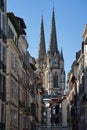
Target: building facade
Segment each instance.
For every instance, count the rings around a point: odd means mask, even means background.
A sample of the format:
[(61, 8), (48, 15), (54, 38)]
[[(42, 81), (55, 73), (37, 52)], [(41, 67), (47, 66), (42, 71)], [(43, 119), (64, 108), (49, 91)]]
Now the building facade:
[(22, 18), (17, 17), (12, 13), (7, 13), (7, 44), (6, 67), (6, 130), (14, 130), (29, 129), (29, 123), (30, 103), (29, 82), (29, 56), (27, 52), (28, 44), (26, 39), (25, 38), (26, 33), (25, 30), (26, 26)]
[(86, 130), (87, 128), (87, 121), (86, 117), (87, 113), (87, 87), (86, 89), (87, 83), (87, 58), (86, 60), (87, 56), (87, 25), (86, 25), (83, 31), (82, 38), (83, 36), (83, 40), (81, 46), (81, 50), (79, 50), (76, 54), (76, 58), (72, 65), (71, 70), (69, 73), (68, 78), (68, 93), (67, 97), (68, 103), (68, 120), (70, 124), (71, 125), (73, 130)]
[(5, 122), (5, 115), (6, 111), (5, 113), (6, 98), (6, 76), (5, 78), (6, 72), (6, 1), (4, 0), (0, 0), (0, 128), (1, 130), (5, 130), (6, 123)]

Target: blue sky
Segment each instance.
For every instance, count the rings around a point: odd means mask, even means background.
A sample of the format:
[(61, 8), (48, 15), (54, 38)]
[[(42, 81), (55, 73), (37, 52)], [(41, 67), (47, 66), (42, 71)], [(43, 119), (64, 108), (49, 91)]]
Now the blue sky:
[(29, 45), (29, 51), (32, 56), (36, 58), (38, 57), (38, 48), (40, 37), (40, 32), (41, 18), (43, 14), (44, 26), (44, 27), (46, 46), (47, 51), (49, 47), (50, 35), (51, 28), (52, 12), (53, 7), (54, 5), (55, 16), (56, 26), (57, 38), (58, 48), (60, 51), (62, 47), (65, 63), (65, 68), (66, 74), (68, 73), (71, 67), (72, 62), (74, 61), (76, 52), (80, 49), (81, 49), (82, 37), (82, 33), (84, 28), (87, 23), (87, 0), (7, 0), (7, 11), (10, 12), (14, 12), (15, 15), (23, 18), (27, 27), (26, 31), (27, 33), (27, 38)]

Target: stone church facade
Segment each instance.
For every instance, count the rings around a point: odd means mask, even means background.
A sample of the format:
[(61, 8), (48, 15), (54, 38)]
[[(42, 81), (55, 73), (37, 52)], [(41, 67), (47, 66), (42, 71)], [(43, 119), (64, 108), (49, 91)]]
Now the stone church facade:
[(43, 86), (45, 89), (47, 93), (47, 94), (52, 96), (53, 94), (53, 97), (60, 97), (64, 94), (65, 84), (65, 78), (64, 61), (63, 53), (62, 49), (61, 51), (58, 50), (57, 37), (56, 30), (55, 17), (55, 13), (53, 8), (52, 16), (51, 33), (50, 38), (50, 42), (48, 51), (46, 52), (45, 36), (44, 31), (43, 16), (41, 22), (40, 39), (38, 55), (37, 64), (37, 70), (40, 74), (41, 73), (43, 80)]

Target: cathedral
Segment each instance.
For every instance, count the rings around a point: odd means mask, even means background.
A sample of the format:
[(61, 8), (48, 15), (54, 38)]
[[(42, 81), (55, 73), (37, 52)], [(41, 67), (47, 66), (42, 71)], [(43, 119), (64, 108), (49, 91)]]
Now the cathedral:
[(48, 95), (51, 95), (51, 97), (54, 96), (52, 97), (57, 97), (57, 98), (62, 96), (64, 94), (65, 84), (65, 78), (64, 61), (63, 53), (62, 49), (61, 51), (58, 50), (57, 37), (56, 31), (55, 16), (54, 8), (53, 7), (52, 16), (51, 32), (50, 39), (49, 48), (47, 52), (46, 51), (46, 45), (45, 40), (44, 27), (43, 18), (42, 16), (41, 22), (40, 39), (38, 54), (37, 64), (37, 68), (38, 72), (40, 72), (42, 76), (43, 80), (43, 86), (45, 89)]

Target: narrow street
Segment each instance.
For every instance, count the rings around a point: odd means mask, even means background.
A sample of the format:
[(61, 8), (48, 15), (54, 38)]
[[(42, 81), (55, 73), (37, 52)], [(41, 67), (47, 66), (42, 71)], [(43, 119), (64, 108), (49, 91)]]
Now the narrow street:
[(0, 130), (87, 130), (87, 19), (86, 15), (87, 9), (87, 0), (83, 1), (78, 1), (74, 0), (72, 1), (68, 0), (67, 2), (62, 0), (56, 0), (54, 3), (54, 0), (37, 0), (39, 1), (31, 0), (26, 1), (22, 0), (20, 3), (20, 0), (0, 0)]

